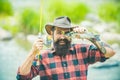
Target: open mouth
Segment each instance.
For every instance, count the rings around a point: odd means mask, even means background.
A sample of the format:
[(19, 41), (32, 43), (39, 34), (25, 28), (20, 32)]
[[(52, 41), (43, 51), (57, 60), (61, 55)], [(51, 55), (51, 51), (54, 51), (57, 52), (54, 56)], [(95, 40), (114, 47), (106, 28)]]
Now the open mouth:
[(64, 45), (65, 44), (65, 40), (64, 42), (63, 40), (59, 42), (60, 45)]

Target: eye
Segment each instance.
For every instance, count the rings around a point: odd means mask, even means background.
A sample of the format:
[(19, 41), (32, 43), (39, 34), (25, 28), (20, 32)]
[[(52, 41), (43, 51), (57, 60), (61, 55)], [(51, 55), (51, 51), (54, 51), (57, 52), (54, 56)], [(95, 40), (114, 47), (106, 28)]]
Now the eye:
[(71, 36), (70, 31), (68, 31), (66, 32), (65, 33), (66, 36)]
[(69, 32), (71, 31), (67, 31), (67, 32), (64, 33), (66, 34), (71, 33)]
[(62, 32), (61, 31), (57, 31), (57, 34), (62, 34)]

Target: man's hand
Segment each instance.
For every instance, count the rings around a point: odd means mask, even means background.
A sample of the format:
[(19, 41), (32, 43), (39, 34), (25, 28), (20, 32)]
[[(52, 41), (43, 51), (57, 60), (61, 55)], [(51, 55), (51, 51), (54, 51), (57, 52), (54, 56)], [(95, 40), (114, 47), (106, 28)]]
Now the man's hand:
[(42, 50), (43, 46), (43, 39), (37, 39), (33, 44), (31, 52), (29, 54), (24, 62), (20, 67), (19, 69), (19, 73), (22, 75), (28, 75), (30, 72), (33, 60), (34, 60), (36, 54), (41, 50)]
[(79, 39), (81, 38), (81, 36), (80, 34), (83, 34), (87, 32), (88, 30), (84, 27), (80, 27), (78, 26), (74, 28), (73, 31), (73, 32), (78, 33), (80, 33), (74, 36)]
[(42, 50), (44, 44), (43, 43), (43, 39), (38, 39), (33, 43), (32, 50), (35, 51), (33, 52), (37, 54), (40, 50)]
[(73, 31), (78, 33), (83, 34), (88, 31), (85, 27), (75, 27), (73, 30)]

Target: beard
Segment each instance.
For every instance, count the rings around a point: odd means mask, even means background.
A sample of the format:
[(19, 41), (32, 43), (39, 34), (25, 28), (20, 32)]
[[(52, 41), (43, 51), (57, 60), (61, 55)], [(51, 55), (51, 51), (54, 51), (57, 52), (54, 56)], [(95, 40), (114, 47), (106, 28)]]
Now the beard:
[[(71, 43), (72, 42), (66, 39), (58, 39), (55, 43), (54, 41), (55, 54), (56, 55), (60, 56), (61, 58), (62, 56), (65, 57), (68, 52), (69, 54), (69, 50)], [(62, 45), (59, 43), (62, 41), (64, 41), (64, 44)]]

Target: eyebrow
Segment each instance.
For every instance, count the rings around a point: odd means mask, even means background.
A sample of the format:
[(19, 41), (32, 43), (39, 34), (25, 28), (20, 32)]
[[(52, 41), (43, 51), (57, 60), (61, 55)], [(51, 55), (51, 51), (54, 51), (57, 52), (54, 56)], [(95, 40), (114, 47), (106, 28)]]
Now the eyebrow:
[(71, 31), (66, 31), (65, 34), (69, 33)]

